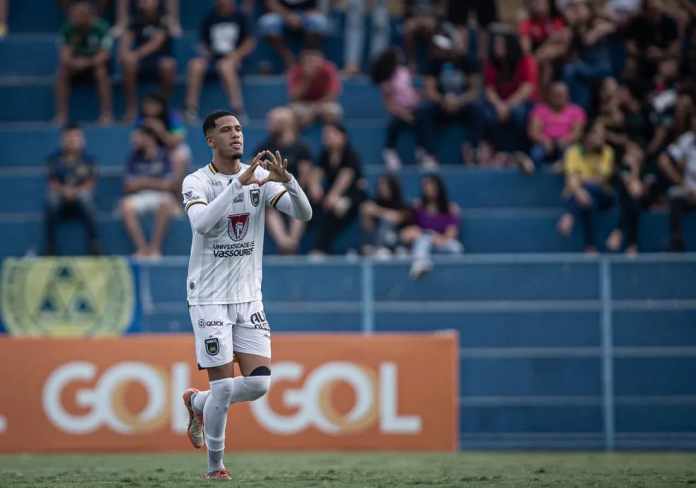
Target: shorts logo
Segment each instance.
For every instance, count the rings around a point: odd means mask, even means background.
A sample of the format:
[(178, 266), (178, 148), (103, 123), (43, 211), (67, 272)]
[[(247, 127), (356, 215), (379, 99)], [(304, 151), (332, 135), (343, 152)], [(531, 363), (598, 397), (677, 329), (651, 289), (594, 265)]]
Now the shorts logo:
[(250, 321), (252, 325), (255, 329), (270, 330), (270, 327), (268, 323), (267, 319), (263, 310), (253, 313), (250, 317)]
[(201, 328), (208, 327), (219, 327), (223, 326), (223, 321), (219, 320), (206, 320), (201, 318), (198, 322), (198, 326)]
[(209, 338), (204, 341), (205, 343), (206, 351), (210, 356), (214, 356), (218, 354), (220, 350), (218, 338)]
[(228, 216), (228, 226), (227, 228), (229, 237), (234, 241), (239, 241), (243, 240), (247, 233), (249, 224), (249, 213), (244, 213), (240, 214), (234, 214)]
[(251, 204), (255, 207), (259, 206), (260, 198), (260, 190), (258, 189), (250, 189), (249, 194), (250, 192), (250, 198)]

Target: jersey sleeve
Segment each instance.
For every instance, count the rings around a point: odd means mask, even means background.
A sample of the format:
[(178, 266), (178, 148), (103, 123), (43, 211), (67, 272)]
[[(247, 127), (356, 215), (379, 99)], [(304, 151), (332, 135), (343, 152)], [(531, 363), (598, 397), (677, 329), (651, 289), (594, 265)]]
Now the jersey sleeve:
[(281, 183), (275, 182), (269, 182), (264, 185), (265, 189), (265, 193), (264, 197), (266, 206), (271, 206), (275, 208), (277, 205), (279, 200), (287, 193), (287, 189)]
[(194, 174), (189, 174), (184, 180), (182, 184), (182, 190), (183, 204), (186, 212), (192, 205), (199, 204), (208, 205), (208, 199), (206, 194), (205, 187), (199, 178)]

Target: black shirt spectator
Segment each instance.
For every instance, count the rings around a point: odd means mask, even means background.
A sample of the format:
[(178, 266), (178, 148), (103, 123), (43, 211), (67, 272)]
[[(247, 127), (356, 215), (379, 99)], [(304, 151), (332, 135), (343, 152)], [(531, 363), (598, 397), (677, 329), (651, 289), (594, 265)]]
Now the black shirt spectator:
[(212, 53), (215, 59), (219, 59), (236, 50), (248, 38), (249, 34), (247, 23), (247, 17), (241, 12), (236, 10), (232, 13), (228, 15), (221, 14), (216, 10), (212, 10), (206, 17), (201, 25), (199, 34), (201, 43)]
[(149, 42), (159, 34), (162, 34), (166, 37), (163, 43), (156, 52), (150, 56), (167, 55), (172, 55), (172, 44), (169, 30), (164, 20), (161, 16), (148, 16), (140, 14), (129, 24), (129, 29), (133, 35), (134, 46), (136, 49), (141, 47)]

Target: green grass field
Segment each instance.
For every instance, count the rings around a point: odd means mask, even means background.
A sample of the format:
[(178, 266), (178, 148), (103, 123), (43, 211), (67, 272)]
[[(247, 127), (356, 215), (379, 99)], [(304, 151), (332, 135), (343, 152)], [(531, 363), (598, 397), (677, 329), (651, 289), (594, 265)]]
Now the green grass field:
[[(233, 471), (234, 480), (224, 484), (236, 487), (415, 487), (419, 486), (452, 487), (644, 487), (696, 487), (696, 454), (628, 453), (606, 455), (599, 453), (463, 453), (453, 454), (353, 453), (228, 453), (226, 466)], [(0, 486), (16, 488), (107, 487), (199, 487), (203, 481), (199, 478), (205, 467), (205, 459), (203, 453), (191, 455), (171, 454), (104, 455), (0, 455)]]

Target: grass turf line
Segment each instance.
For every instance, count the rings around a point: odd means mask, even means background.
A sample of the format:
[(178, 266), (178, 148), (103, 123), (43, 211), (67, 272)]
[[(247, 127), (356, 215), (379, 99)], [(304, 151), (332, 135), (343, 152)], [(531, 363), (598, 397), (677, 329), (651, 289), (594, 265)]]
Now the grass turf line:
[[(683, 453), (524, 453), (464, 452), (452, 454), (408, 453), (230, 453), (225, 457), (234, 479), (224, 486), (261, 488), (326, 487), (348, 488), (379, 487), (566, 487), (641, 487), (650, 488), (673, 487), (696, 487), (696, 455)], [(0, 487), (26, 488), (105, 487), (200, 487), (202, 474), (206, 467), (204, 454), (143, 454), (134, 455), (110, 454), (49, 455), (0, 455)]]

